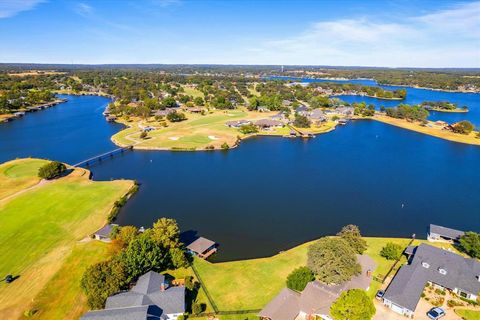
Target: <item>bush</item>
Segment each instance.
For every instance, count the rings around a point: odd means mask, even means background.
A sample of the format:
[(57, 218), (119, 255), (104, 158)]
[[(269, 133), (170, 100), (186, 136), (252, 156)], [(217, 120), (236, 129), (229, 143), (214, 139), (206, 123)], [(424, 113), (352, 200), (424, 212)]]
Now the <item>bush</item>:
[(194, 302), (192, 305), (192, 312), (194, 315), (198, 315), (204, 311), (205, 309), (205, 305), (201, 303)]
[(258, 128), (255, 125), (249, 124), (248, 125), (244, 125), (240, 127), (239, 131), (244, 134), (249, 134), (256, 133), (258, 132)]
[(185, 279), (185, 288), (190, 291), (192, 291), (194, 290), (196, 285), (193, 277), (191, 276), (187, 276)]
[(448, 307), (452, 308), (454, 307), (463, 306), (463, 303), (460, 302), (456, 300), (448, 300), (447, 303)]
[(435, 293), (441, 295), (446, 295), (446, 294), (445, 290), (444, 290), (437, 288), (436, 290), (435, 288)]
[(453, 131), (456, 133), (464, 134), (466, 135), (470, 134), (473, 130), (474, 129), (474, 125), (469, 121), (465, 120), (458, 122), (453, 125)]
[(147, 134), (148, 135), (146, 131), (142, 131), (140, 134), (140, 138), (143, 139), (147, 138)]
[(305, 116), (299, 115), (301, 114), (296, 114), (295, 117), (295, 121), (294, 119), (293, 125), (300, 128), (309, 128), (311, 125), (311, 121)]
[(307, 267), (300, 267), (294, 270), (288, 275), (286, 283), (287, 287), (293, 290), (299, 291), (303, 291), (307, 284), (315, 279), (315, 277), (312, 271)]
[(221, 145), (221, 149), (223, 150), (227, 150), (230, 149), (229, 145), (225, 142)]
[(380, 254), (380, 255), (388, 260), (396, 260), (400, 258), (402, 254), (403, 250), (403, 247), (397, 244), (389, 242), (381, 249)]
[(361, 268), (353, 250), (343, 238), (332, 238), (326, 237), (319, 240), (308, 248), (307, 257), (307, 265), (320, 280), (328, 284), (342, 284), (361, 272)]
[(57, 161), (53, 161), (46, 164), (39, 168), (38, 175), (38, 177), (49, 180), (58, 177), (66, 170), (66, 166), (62, 163)]
[(187, 119), (185, 115), (186, 114), (184, 114), (180, 112), (175, 111), (171, 113), (170, 113), (166, 116), (169, 121), (174, 122), (178, 122), (183, 121)]

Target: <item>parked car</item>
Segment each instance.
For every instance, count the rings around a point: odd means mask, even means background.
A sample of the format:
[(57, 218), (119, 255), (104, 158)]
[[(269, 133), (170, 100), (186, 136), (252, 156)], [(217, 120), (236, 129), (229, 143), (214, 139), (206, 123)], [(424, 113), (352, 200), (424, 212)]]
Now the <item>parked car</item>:
[(378, 300), (382, 300), (383, 297), (385, 292), (384, 290), (381, 290), (377, 291), (375, 298)]
[(436, 320), (441, 318), (445, 316), (446, 314), (445, 310), (441, 308), (435, 307), (437, 308), (432, 308), (428, 313), (427, 311), (427, 316), (431, 319)]

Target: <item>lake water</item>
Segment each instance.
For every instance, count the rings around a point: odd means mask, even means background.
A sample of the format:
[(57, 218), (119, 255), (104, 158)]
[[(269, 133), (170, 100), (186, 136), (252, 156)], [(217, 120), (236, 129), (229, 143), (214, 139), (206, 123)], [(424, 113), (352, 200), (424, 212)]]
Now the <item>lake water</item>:
[[(376, 122), (366, 120), (352, 122), (332, 132), (310, 140), (275, 138), (256, 138), (242, 142), (239, 148), (225, 152), (173, 152), (133, 151), (91, 167), (95, 179), (104, 180), (123, 178), (136, 179), (141, 183), (140, 190), (121, 211), (117, 221), (121, 224), (131, 224), (148, 227), (157, 219), (162, 216), (177, 218), (182, 230), (196, 233), (221, 243), (216, 260), (226, 260), (257, 257), (271, 255), (308, 240), (334, 233), (347, 223), (358, 224), (366, 236), (409, 236), (414, 232), (419, 237), (424, 237), (429, 222), (467, 230), (480, 230), (480, 147), (454, 143)], [(108, 102), (106, 98), (91, 96), (69, 97), (70, 101), (47, 110), (29, 114), (22, 119), (0, 125), (0, 162), (26, 156), (43, 157), (73, 163), (115, 148), (109, 137), (122, 127), (105, 121), (101, 113)]]

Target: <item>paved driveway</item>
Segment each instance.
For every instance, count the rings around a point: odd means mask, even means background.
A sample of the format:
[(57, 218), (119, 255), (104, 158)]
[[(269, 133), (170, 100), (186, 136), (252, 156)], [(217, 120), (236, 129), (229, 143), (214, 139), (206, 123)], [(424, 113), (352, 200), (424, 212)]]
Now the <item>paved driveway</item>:
[[(375, 300), (374, 303), (377, 311), (373, 319), (376, 320), (408, 320), (409, 318), (400, 315), (394, 312), (390, 309), (386, 307), (379, 301)], [(427, 320), (431, 320), (425, 315), (433, 306), (423, 299), (421, 299), (418, 304), (415, 313), (414, 319)], [(441, 319), (444, 320), (461, 320), (461, 318), (455, 314), (454, 310), (449, 308), (443, 307), (446, 311), (447, 315)]]

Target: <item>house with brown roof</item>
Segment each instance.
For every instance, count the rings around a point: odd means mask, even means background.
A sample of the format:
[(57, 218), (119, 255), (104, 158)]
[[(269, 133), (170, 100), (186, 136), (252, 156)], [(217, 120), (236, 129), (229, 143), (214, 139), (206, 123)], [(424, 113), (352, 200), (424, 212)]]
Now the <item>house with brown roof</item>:
[(205, 259), (217, 251), (217, 243), (211, 240), (207, 239), (203, 237), (199, 237), (194, 241), (190, 243), (187, 247), (188, 252), (189, 252), (193, 255), (197, 256), (200, 258)]
[(357, 255), (357, 259), (362, 269), (361, 273), (345, 283), (338, 285), (329, 285), (316, 281), (309, 282), (303, 291), (300, 293), (287, 288), (284, 289), (260, 311), (259, 315), (262, 319), (275, 320), (292, 320), (296, 319), (300, 320), (307, 319), (314, 317), (327, 320), (331, 320), (330, 313), (330, 307), (334, 301), (338, 299), (342, 292), (352, 289), (359, 289), (368, 290), (372, 279), (371, 275), (376, 266), (372, 258), (366, 255)]
[(286, 125), (281, 121), (270, 119), (261, 119), (257, 121), (256, 120), (255, 125), (262, 129), (266, 130), (276, 128), (284, 127)]

